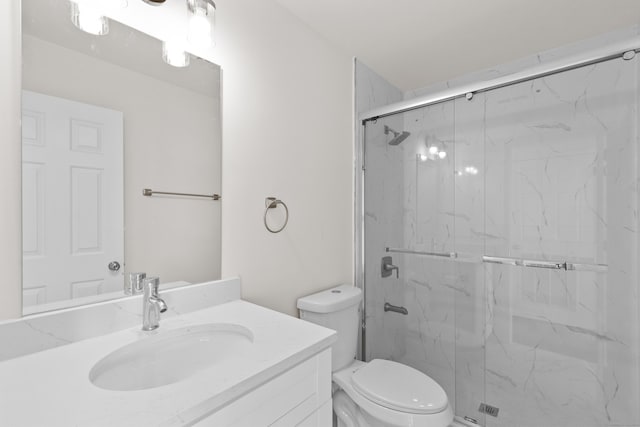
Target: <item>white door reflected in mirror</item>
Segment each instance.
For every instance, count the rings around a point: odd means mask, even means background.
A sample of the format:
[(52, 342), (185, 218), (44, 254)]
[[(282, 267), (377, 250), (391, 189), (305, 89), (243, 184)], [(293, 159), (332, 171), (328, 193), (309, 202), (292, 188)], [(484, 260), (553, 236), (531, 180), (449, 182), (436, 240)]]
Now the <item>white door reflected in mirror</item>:
[(123, 276), (121, 270), (109, 267), (113, 262), (122, 263), (124, 258), (123, 225), (123, 116), (121, 112), (61, 98), (23, 90), (23, 306), (27, 306), (101, 294), (123, 289)]

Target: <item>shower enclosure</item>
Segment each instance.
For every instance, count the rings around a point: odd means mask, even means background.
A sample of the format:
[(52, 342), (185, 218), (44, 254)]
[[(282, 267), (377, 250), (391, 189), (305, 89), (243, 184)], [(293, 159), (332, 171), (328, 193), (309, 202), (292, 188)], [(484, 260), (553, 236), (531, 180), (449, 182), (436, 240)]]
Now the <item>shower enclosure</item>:
[[(531, 79), (524, 78), (486, 90), (437, 100), (422, 107), (414, 106), (363, 119), (362, 230), (359, 246), (365, 295), (364, 359), (385, 358), (401, 362), (425, 372), (445, 389), (458, 419), (485, 426), (522, 427), (640, 426), (638, 258), (638, 143), (638, 58), (629, 53)], [(384, 310), (385, 303), (408, 309), (408, 314)], [(399, 267), (384, 277), (385, 263)]]

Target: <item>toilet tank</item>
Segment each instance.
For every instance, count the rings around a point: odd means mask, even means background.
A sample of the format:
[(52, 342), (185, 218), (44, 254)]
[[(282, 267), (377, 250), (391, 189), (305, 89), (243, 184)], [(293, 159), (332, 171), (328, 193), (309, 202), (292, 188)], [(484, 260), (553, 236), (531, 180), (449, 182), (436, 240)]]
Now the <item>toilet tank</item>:
[(300, 318), (307, 321), (335, 330), (337, 334), (337, 340), (332, 347), (332, 371), (336, 371), (345, 367), (351, 363), (356, 356), (359, 322), (360, 305), (362, 294), (360, 289), (349, 285), (342, 285), (298, 299), (297, 306), (300, 311)]

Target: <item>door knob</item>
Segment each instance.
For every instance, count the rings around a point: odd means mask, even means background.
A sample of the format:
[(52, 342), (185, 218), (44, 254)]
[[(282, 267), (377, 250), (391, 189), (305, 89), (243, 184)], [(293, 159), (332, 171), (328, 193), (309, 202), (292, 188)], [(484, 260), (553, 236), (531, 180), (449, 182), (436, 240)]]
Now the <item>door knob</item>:
[(120, 263), (116, 261), (113, 261), (108, 264), (108, 269), (111, 271), (115, 271), (113, 272), (119, 271), (120, 267), (121, 267)]

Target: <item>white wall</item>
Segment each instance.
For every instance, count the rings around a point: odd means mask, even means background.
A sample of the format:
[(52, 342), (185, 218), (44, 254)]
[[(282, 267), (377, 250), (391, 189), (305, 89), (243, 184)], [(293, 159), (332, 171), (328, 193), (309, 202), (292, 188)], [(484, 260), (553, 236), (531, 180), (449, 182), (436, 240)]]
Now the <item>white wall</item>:
[(0, 319), (21, 316), (22, 280), (22, 259), (21, 210), (21, 155), (20, 132), (20, 61), (18, 60), (20, 51), (20, 1), (1, 1), (0, 6), (0, 58), (2, 58), (0, 69), (0, 199), (2, 203), (0, 210), (0, 270), (2, 274), (0, 281)]
[[(223, 188), (222, 277), (240, 274), (243, 281), (243, 298), (286, 313), (296, 314), (295, 301), (298, 297), (341, 283), (353, 283), (352, 183), (353, 159), (352, 136), (352, 59), (335, 49), (273, 1), (218, 0), (218, 52), (223, 71)], [(273, 195), (287, 203), (290, 213), (289, 225), (279, 234), (270, 234), (263, 226), (264, 198)]]
[[(219, 114), (219, 100), (127, 69), (30, 36), (24, 36), (23, 41), (23, 88), (37, 92), (121, 111), (124, 115), (124, 166), (125, 272), (143, 271), (150, 275), (159, 276), (162, 282), (182, 280), (194, 283), (220, 278), (220, 203), (201, 199), (143, 197), (142, 188), (150, 188), (160, 191), (179, 191), (199, 193), (220, 192), (221, 138)], [(211, 79), (218, 79), (218, 75), (212, 75)]]

